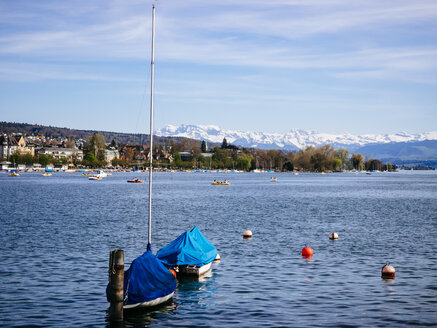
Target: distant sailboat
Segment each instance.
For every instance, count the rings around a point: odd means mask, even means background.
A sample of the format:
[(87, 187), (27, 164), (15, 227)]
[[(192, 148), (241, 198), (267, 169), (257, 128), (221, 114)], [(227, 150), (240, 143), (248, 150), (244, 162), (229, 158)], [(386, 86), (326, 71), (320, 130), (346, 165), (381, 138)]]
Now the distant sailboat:
[[(127, 310), (144, 307), (152, 307), (166, 302), (173, 297), (176, 286), (176, 279), (173, 273), (162, 264), (160, 260), (152, 253), (151, 248), (152, 200), (152, 154), (149, 155), (149, 199), (148, 232), (148, 240), (147, 249), (145, 253), (132, 261), (130, 267), (124, 274), (124, 283), (123, 308)], [(151, 63), (151, 81), (150, 104), (150, 150), (153, 149), (153, 107), (154, 68), (154, 41), (155, 19), (155, 8), (153, 5), (152, 10), (152, 40)]]

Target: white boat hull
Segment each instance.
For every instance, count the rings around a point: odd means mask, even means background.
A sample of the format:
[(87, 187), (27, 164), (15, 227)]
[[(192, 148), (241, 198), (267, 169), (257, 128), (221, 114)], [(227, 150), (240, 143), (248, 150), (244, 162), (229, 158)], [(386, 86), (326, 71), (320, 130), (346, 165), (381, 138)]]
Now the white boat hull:
[(174, 292), (172, 292), (172, 293), (162, 297), (157, 298), (153, 300), (139, 303), (126, 305), (123, 306), (123, 309), (127, 310), (132, 309), (142, 308), (153, 307), (166, 302), (172, 298), (174, 294)]
[(194, 276), (199, 277), (201, 276), (210, 270), (212, 261), (209, 263), (204, 265), (200, 267), (194, 266), (189, 266), (191, 265), (185, 266), (179, 266), (178, 269), (178, 273), (185, 276)]

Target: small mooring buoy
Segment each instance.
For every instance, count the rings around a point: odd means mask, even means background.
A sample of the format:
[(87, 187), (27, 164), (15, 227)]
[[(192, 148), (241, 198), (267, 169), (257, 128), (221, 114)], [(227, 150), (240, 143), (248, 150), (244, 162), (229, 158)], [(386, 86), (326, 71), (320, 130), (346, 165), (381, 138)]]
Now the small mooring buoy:
[(173, 274), (176, 279), (177, 276), (176, 271), (172, 269), (169, 269), (169, 271)]
[(336, 232), (332, 232), (329, 236), (329, 239), (333, 240), (337, 240), (339, 238), (337, 233)]
[(252, 238), (252, 231), (250, 230), (245, 230), (243, 233), (243, 238), (246, 239)]
[(312, 257), (313, 255), (313, 249), (309, 247), (308, 248), (307, 246), (302, 249), (302, 256), (305, 257)]
[(390, 279), (394, 279), (395, 277), (395, 269), (393, 266), (392, 267), (388, 261), (382, 268), (381, 272), (382, 278)]

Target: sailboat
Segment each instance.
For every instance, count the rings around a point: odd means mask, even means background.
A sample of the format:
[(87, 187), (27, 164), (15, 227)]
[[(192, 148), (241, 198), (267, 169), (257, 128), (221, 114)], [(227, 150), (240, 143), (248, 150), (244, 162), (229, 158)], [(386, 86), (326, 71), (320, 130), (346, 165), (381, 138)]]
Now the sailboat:
[(156, 256), (168, 267), (175, 270), (179, 275), (199, 277), (208, 272), (211, 267), (212, 262), (220, 259), (220, 257), (215, 246), (201, 233), (199, 229), (195, 226), (191, 231), (186, 231), (172, 242), (158, 251)]
[(152, 167), (153, 131), (154, 80), (154, 48), (155, 14), (155, 7), (152, 5), (152, 31), (151, 66), (150, 116), (150, 153), (149, 158), (148, 219), (148, 241), (146, 253), (133, 260), (128, 270), (124, 272), (123, 297), (123, 309), (127, 310), (145, 307), (152, 307), (167, 302), (173, 297), (176, 286), (176, 279), (174, 274), (162, 264), (160, 260), (152, 253), (151, 246), (152, 203)]

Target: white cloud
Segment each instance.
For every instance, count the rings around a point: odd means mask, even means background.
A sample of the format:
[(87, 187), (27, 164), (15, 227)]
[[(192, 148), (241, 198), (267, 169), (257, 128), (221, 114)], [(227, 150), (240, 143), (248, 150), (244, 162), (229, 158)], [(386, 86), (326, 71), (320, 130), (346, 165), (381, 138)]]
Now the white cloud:
[[(335, 76), (342, 78), (356, 76), (371, 78), (384, 74), (389, 78), (408, 70), (410, 79), (420, 80), (420, 74), (428, 70), (435, 71), (437, 60), (437, 39), (430, 36), (437, 27), (437, 5), (435, 1), (422, 0), (413, 2), (404, 0), (396, 1), (361, 0), (357, 1), (335, 0), (285, 1), (238, 0), (212, 1), (189, 0), (158, 2), (157, 52), (161, 61), (167, 60), (179, 63), (252, 67), (266, 67), (291, 69), (336, 70)], [(115, 0), (91, 2), (84, 1), (62, 2), (53, 1), (31, 2), (21, 6), (3, 2), (0, 12), (1, 25), (6, 32), (0, 39), (0, 55), (8, 59), (0, 61), (0, 67), (10, 63), (12, 57), (17, 55), (28, 61), (44, 59), (55, 63), (92, 61), (145, 60), (149, 57), (150, 29), (150, 7), (142, 1), (128, 1)], [(398, 31), (409, 27), (418, 34), (424, 33), (423, 42), (413, 45), (411, 40), (388, 46), (384, 43), (391, 40), (379, 39), (378, 33), (391, 33), (399, 39)], [(340, 43), (344, 40), (344, 46), (331, 45), (329, 41)], [(414, 26), (419, 23), (424, 24), (425, 31)], [(40, 73), (41, 78), (47, 78), (48, 74)], [(331, 38), (324, 43), (325, 36)], [(34, 79), (38, 76), (35, 69)]]

